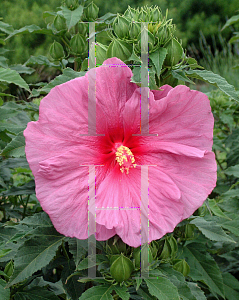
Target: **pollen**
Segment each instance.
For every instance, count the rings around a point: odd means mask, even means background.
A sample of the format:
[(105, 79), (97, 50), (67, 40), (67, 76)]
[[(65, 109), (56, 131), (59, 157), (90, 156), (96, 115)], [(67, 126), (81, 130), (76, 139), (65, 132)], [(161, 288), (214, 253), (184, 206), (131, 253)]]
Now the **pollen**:
[(120, 167), (120, 170), (123, 174), (125, 170), (127, 175), (128, 173), (129, 175), (129, 170), (130, 168), (134, 168), (136, 167), (134, 155), (133, 154), (129, 148), (125, 146), (121, 145), (121, 146), (117, 148), (117, 150), (115, 154), (116, 156), (116, 160), (118, 163)]

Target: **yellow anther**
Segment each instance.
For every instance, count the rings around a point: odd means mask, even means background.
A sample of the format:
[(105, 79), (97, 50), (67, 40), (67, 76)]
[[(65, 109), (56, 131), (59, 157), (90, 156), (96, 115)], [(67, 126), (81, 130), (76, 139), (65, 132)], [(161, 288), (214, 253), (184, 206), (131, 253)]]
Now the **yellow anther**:
[(116, 153), (115, 152), (116, 158), (117, 163), (118, 161), (119, 166), (121, 166), (120, 171), (123, 173), (125, 170), (127, 175), (128, 173), (129, 175), (129, 169), (134, 167), (135, 169), (136, 165), (135, 163), (134, 165), (135, 160), (134, 156), (130, 149), (128, 147), (121, 145), (122, 146), (118, 147)]

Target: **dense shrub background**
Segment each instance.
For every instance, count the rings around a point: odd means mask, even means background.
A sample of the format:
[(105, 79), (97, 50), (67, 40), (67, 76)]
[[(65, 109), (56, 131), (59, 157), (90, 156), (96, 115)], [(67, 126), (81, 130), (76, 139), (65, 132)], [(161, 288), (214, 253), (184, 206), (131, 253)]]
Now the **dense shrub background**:
[[(177, 24), (177, 37), (183, 41), (183, 48), (193, 43), (199, 49), (199, 31), (202, 31), (209, 44), (212, 44), (212, 35), (217, 35), (220, 29), (227, 19), (233, 15), (238, 8), (238, 0), (199, 0), (155, 0), (151, 1), (137, 0), (120, 0), (110, 1), (97, 0), (93, 1), (99, 6), (99, 17), (108, 12), (117, 13), (122, 13), (126, 10), (128, 5), (132, 7), (139, 7), (147, 4), (152, 5), (158, 5), (165, 14), (167, 8), (169, 9), (168, 16), (173, 19), (175, 24)], [(61, 0), (6, 0), (1, 0), (0, 11), (0, 16), (3, 22), (11, 24), (16, 30), (26, 25), (35, 24), (41, 27), (47, 27), (41, 15), (45, 11), (53, 11), (62, 4)], [(30, 35), (18, 36), (13, 38), (7, 42), (8, 48), (12, 50), (7, 55), (11, 63), (17, 63), (24, 62), (28, 59), (30, 55), (37, 55), (44, 54), (49, 47), (51, 39), (43, 35), (29, 34)], [(229, 29), (224, 32), (224, 36), (228, 39), (231, 34), (231, 30)], [(217, 47), (221, 47), (219, 40), (217, 38)], [(79, 2), (91, 2), (83, 0)]]

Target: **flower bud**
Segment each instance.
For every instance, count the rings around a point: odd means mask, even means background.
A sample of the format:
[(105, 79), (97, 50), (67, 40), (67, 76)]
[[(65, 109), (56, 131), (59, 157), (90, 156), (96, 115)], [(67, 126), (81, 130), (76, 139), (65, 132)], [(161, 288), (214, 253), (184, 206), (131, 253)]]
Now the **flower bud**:
[(173, 38), (163, 46), (167, 49), (167, 53), (166, 57), (164, 61), (164, 65), (170, 67), (175, 65), (179, 62), (182, 57), (183, 53), (183, 49), (179, 42), (174, 38)]
[(151, 21), (153, 22), (157, 22), (158, 24), (161, 18), (161, 12), (159, 8), (157, 7), (155, 7), (151, 12)]
[(129, 35), (131, 39), (136, 40), (138, 37), (141, 31), (141, 27), (140, 24), (133, 21), (133, 22), (130, 23), (129, 28)]
[(103, 62), (107, 59), (107, 47), (104, 45), (98, 42), (97, 42), (95, 46), (96, 48), (96, 62), (97, 66), (99, 63), (100, 65), (104, 63)]
[(72, 51), (72, 53), (76, 55), (80, 55), (84, 54), (87, 50), (87, 42), (85, 37), (78, 33), (79, 34), (74, 35), (70, 41), (70, 47)]
[(177, 255), (178, 247), (176, 239), (171, 235), (168, 237), (168, 239), (171, 249), (171, 257), (175, 257)]
[(189, 273), (190, 272), (190, 268), (187, 262), (183, 259), (178, 259), (174, 261), (174, 263), (173, 268), (177, 271), (181, 273), (186, 277)]
[(152, 241), (150, 244), (151, 252), (152, 250), (152, 255), (154, 259), (157, 257), (158, 247), (159, 247), (157, 242), (156, 241)]
[[(141, 247), (137, 247), (139, 248), (135, 248), (133, 252), (133, 257), (135, 260), (135, 266), (138, 268), (140, 268), (141, 264), (141, 254), (142, 252)], [(150, 264), (153, 260), (153, 256), (151, 247), (149, 245), (148, 250), (148, 261)]]
[(161, 259), (170, 259), (176, 256), (178, 248), (177, 243), (177, 242), (173, 236), (168, 236), (164, 241), (163, 249), (162, 250), (159, 257)]
[(171, 85), (169, 86), (173, 87), (177, 86), (178, 82), (178, 79), (172, 76), (171, 69), (168, 73), (167, 71), (167, 75), (164, 79), (160, 80), (160, 84), (161, 86), (166, 85)]
[(138, 20), (142, 22), (146, 22), (150, 20), (148, 20), (147, 12), (142, 8), (141, 9), (138, 16)]
[(66, 24), (65, 20), (62, 16), (58, 15), (57, 15), (54, 20), (53, 24), (56, 30), (59, 31), (66, 29)]
[(186, 224), (185, 229), (185, 238), (190, 239), (194, 238), (195, 225), (191, 224)]
[(128, 18), (130, 20), (138, 21), (138, 17), (139, 13), (138, 9), (131, 8), (129, 5), (128, 7), (124, 14), (124, 17)]
[(116, 254), (125, 253), (126, 251), (126, 244), (121, 240), (119, 236), (115, 235), (117, 236), (112, 237), (114, 238), (109, 239), (107, 245), (108, 243), (108, 248), (110, 249), (111, 253)]
[(79, 5), (79, 1), (77, 0), (65, 0), (65, 3), (68, 9), (73, 10), (75, 10)]
[(170, 256), (171, 248), (169, 243), (167, 239), (165, 239), (164, 242), (162, 250), (159, 257), (161, 259), (166, 259), (170, 258)]
[(55, 41), (54, 41), (50, 48), (49, 52), (51, 57), (55, 60), (60, 60), (65, 57), (64, 49), (63, 48), (61, 44)]
[(118, 37), (122, 39), (127, 38), (129, 34), (129, 24), (130, 24), (128, 20), (123, 16), (117, 15), (113, 23), (113, 27), (114, 31), (117, 36)]
[(4, 271), (4, 272), (7, 276), (7, 278), (5, 278), (8, 282), (8, 278), (11, 277), (12, 274), (14, 269), (14, 265), (12, 260), (10, 260), (6, 265)]
[(128, 44), (127, 42), (117, 39), (114, 39), (110, 44), (107, 51), (107, 56), (108, 58), (112, 57), (116, 57), (123, 61), (125, 61), (131, 56), (133, 49), (133, 48), (132, 44)]
[[(148, 35), (148, 51), (151, 52), (153, 50), (155, 41), (154, 36), (152, 33), (145, 28), (142, 30), (145, 30), (147, 35)], [(138, 52), (141, 52), (141, 46), (142, 36), (142, 32), (139, 36), (138, 34), (138, 44), (136, 46)], [(143, 34), (145, 33), (144, 31)]]
[(134, 269), (134, 266), (131, 260), (123, 255), (123, 254), (119, 255), (113, 255), (110, 259), (111, 266), (110, 267), (110, 272), (112, 276), (116, 281), (121, 283), (121, 282), (125, 281), (130, 278), (131, 274)]
[(81, 35), (85, 36), (88, 31), (88, 24), (83, 22), (79, 22), (78, 25), (78, 30)]
[(93, 21), (97, 19), (98, 17), (99, 7), (95, 4), (92, 2), (84, 9), (84, 12), (85, 16), (88, 21)]

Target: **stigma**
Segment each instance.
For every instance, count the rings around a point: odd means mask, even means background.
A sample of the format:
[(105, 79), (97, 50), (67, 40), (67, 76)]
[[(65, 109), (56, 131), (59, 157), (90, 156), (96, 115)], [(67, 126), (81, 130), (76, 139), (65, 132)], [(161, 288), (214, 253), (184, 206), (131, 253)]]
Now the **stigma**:
[(123, 173), (126, 172), (126, 174), (129, 174), (129, 170), (130, 168), (134, 168), (136, 167), (134, 155), (128, 147), (122, 145), (118, 147), (115, 154), (116, 156), (116, 160), (118, 163), (120, 167), (120, 171)]

